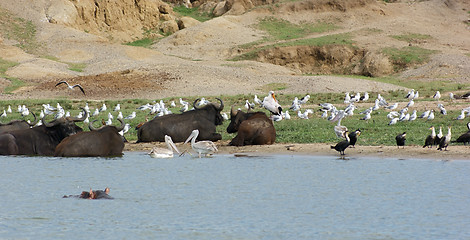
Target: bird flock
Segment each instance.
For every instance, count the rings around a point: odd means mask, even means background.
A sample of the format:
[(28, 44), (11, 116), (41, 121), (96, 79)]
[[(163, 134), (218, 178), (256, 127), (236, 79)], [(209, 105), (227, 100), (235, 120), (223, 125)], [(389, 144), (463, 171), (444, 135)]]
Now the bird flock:
[[(356, 140), (362, 130), (351, 131), (341, 123), (342, 119), (358, 117), (356, 118), (369, 124), (375, 124), (375, 120), (385, 116), (377, 113), (385, 111), (388, 125), (401, 125), (406, 129), (406, 122), (419, 121), (432, 125), (433, 120), (441, 115), (447, 115), (447, 111), (442, 100), (440, 92), (436, 92), (431, 98), (436, 102), (426, 101), (419, 101), (419, 92), (412, 89), (404, 97), (405, 101), (390, 103), (379, 93), (375, 99), (368, 92), (351, 94), (346, 92), (341, 104), (334, 104), (327, 102), (322, 102), (315, 104), (310, 102), (310, 95), (295, 97), (292, 101), (284, 100), (291, 103), (282, 107), (274, 91), (269, 91), (265, 97), (260, 98), (255, 94), (253, 99), (244, 99), (244, 106), (247, 112), (258, 108), (268, 110), (271, 114), (271, 119), (276, 122), (290, 120), (295, 118), (303, 120), (307, 120), (318, 115), (319, 118), (334, 124), (332, 129), (341, 142), (347, 141), (351, 146), (351, 138)], [(102, 125), (111, 125), (113, 121), (119, 119), (128, 121), (120, 135), (127, 133), (131, 127), (130, 123), (139, 116), (145, 115), (145, 121), (132, 124), (137, 129), (150, 119), (170, 114), (189, 111), (193, 108), (188, 102), (179, 97), (179, 101), (170, 101), (166, 103), (162, 100), (144, 104), (132, 109), (123, 109), (121, 102), (109, 107), (104, 103), (90, 107), (87, 101), (84, 106), (77, 106), (74, 110), (84, 109), (89, 115), (83, 123), (89, 123), (91, 119), (101, 119)], [(36, 107), (35, 111), (39, 111), (39, 118), (58, 118), (71, 116), (71, 109), (66, 109), (57, 102), (56, 104), (43, 104), (40, 110)], [(428, 146), (439, 146), (440, 150), (446, 150), (451, 140), (451, 127), (448, 128), (448, 134), (443, 136), (441, 126), (439, 134), (435, 134), (434, 126), (430, 135), (435, 136), (432, 144), (424, 144)], [(5, 106), (0, 116), (0, 121), (10, 115), (18, 114), (22, 118), (29, 116), (31, 110), (23, 104), (18, 104), (16, 112), (12, 111), (12, 105)], [(470, 115), (470, 107), (460, 109), (460, 114), (454, 120), (463, 120)], [(407, 133), (402, 131), (396, 138), (397, 145), (404, 147)], [(424, 111), (419, 115), (417, 106), (422, 102), (427, 103)], [(210, 103), (206, 98), (202, 98), (197, 103), (197, 107)], [(84, 93), (82, 86), (71, 86), (65, 82), (61, 82), (56, 85), (65, 84), (71, 89), (77, 87)], [(195, 151), (201, 154), (206, 154), (197, 150), (198, 141), (192, 144)], [(457, 99), (454, 94), (449, 94), (449, 101)], [(229, 120), (228, 114), (223, 111), (222, 115), (225, 120)], [(442, 145), (435, 139), (445, 139)], [(368, 107), (361, 111), (357, 111), (359, 105), (361, 108)], [(339, 150), (334, 148), (343, 154), (345, 149)], [(37, 126), (41, 125), (43, 121), (38, 121)], [(428, 106), (435, 104), (435, 109)], [(81, 117), (82, 111), (76, 117)], [(470, 142), (461, 140), (464, 143)], [(354, 132), (355, 136), (351, 137)]]

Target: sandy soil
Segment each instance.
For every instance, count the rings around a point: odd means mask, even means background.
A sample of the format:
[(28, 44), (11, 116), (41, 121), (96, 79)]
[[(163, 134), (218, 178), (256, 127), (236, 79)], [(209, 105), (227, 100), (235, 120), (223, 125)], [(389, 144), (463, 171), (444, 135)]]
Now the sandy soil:
[[(344, 158), (349, 159), (366, 156), (371, 157), (389, 158), (410, 159), (428, 159), (443, 160), (447, 161), (452, 160), (470, 160), (469, 154), (470, 150), (468, 146), (459, 145), (459, 146), (450, 145), (447, 151), (439, 151), (435, 148), (424, 148), (421, 146), (407, 146), (399, 149), (395, 146), (364, 146), (356, 145), (356, 148), (348, 148), (345, 152)], [(334, 150), (330, 148), (331, 144), (301, 144), (277, 143), (272, 145), (256, 146), (246, 146), (240, 147), (228, 146), (228, 141), (216, 142), (219, 150), (218, 154), (232, 154), (236, 156), (252, 156), (278, 154), (287, 155), (300, 154), (307, 155), (326, 156), (337, 155), (340, 159), (341, 155)], [(139, 151), (148, 152), (154, 147), (166, 147), (165, 143), (127, 143), (123, 151)], [(186, 151), (191, 152), (195, 157), (195, 153), (191, 149), (189, 144), (177, 143), (177, 147), (182, 152)]]

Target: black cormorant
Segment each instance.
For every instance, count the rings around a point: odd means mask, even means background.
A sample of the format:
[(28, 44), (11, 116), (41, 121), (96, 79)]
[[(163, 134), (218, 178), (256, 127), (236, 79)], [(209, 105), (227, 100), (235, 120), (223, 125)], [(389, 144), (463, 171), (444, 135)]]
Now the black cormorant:
[(454, 142), (463, 143), (465, 145), (468, 143), (470, 143), (470, 122), (468, 122), (467, 125), (468, 131), (460, 136), (454, 141), (451, 142)]
[(438, 146), (437, 150), (441, 150), (441, 152), (444, 147), (445, 151), (447, 151), (448, 144), (450, 143), (451, 137), (451, 129), (450, 125), (448, 128), (448, 132), (447, 135), (442, 138), (439, 144), (439, 148)]
[(398, 134), (396, 137), (396, 143), (399, 149), (400, 146), (403, 146), (404, 149), (406, 138), (406, 132), (401, 133), (403, 134)]
[(424, 144), (423, 148), (427, 147), (431, 148), (434, 143), (436, 136), (435, 130), (434, 126), (430, 126), (432, 127), (428, 128), (432, 130), (432, 133), (430, 135), (429, 134), (425, 140), (425, 146)]
[(360, 136), (361, 132), (361, 131), (362, 130), (358, 129), (353, 132), (349, 133), (350, 145), (351, 147), (355, 148), (355, 145), (357, 141), (357, 137)]
[(350, 141), (348, 134), (348, 131), (346, 131), (345, 130), (344, 135), (346, 139), (347, 140), (342, 141), (338, 143), (334, 146), (331, 146), (331, 149), (335, 149), (336, 151), (340, 152), (341, 155), (345, 155), (344, 150), (349, 147)]

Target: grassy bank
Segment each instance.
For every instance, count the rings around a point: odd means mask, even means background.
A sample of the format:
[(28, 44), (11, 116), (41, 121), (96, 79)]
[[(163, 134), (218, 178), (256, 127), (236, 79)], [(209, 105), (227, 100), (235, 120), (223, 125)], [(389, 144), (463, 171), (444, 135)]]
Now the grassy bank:
[[(384, 109), (374, 112), (370, 121), (358, 120), (363, 116), (358, 113), (371, 106), (377, 94), (372, 93), (371, 99), (366, 103), (361, 103), (353, 116), (343, 119), (342, 125), (347, 126), (350, 130), (361, 129), (362, 133), (358, 141), (358, 145), (395, 145), (394, 137), (399, 133), (407, 131), (407, 145), (420, 145), (424, 143), (424, 139), (430, 132), (429, 128), (432, 124), (438, 128), (442, 125), (444, 134), (447, 134), (447, 126), (452, 125), (453, 139), (457, 138), (460, 134), (467, 131), (466, 120), (455, 120), (461, 109), (470, 105), (466, 101), (449, 102), (440, 101), (448, 108), (453, 104), (455, 110), (448, 110), (448, 115), (442, 115), (436, 112), (436, 118), (431, 121), (420, 119), (410, 122), (399, 122), (395, 125), (388, 126), (389, 119), (385, 116), (390, 112)], [(339, 141), (333, 130), (335, 124), (320, 117), (321, 113), (318, 106), (319, 103), (328, 102), (335, 104), (340, 109), (344, 109), (345, 105), (342, 101), (344, 94), (324, 93), (326, 94), (313, 94), (308, 104), (303, 106), (302, 113), (306, 108), (315, 110), (308, 120), (298, 118), (295, 112), (290, 111), (291, 119), (274, 123), (277, 133), (277, 143), (334, 143)], [(138, 116), (134, 119), (124, 121), (132, 126), (125, 136), (130, 142), (137, 139), (135, 127), (147, 118), (152, 119), (155, 115), (149, 115), (149, 110), (141, 111), (136, 108), (147, 103), (154, 104), (151, 100), (137, 99), (116, 101), (91, 101), (87, 102), (92, 112), (106, 103), (108, 110), (94, 117), (90, 117), (90, 120), (107, 120), (109, 112), (116, 118), (118, 112), (112, 111), (119, 102), (124, 117), (135, 111)], [(58, 103), (73, 116), (77, 115), (80, 108), (85, 106), (85, 101), (61, 99), (52, 100), (21, 100), (1, 101), (0, 106), (0, 112), (11, 106), (13, 113), (9, 113), (7, 117), (0, 119), (2, 123), (15, 119), (24, 119), (17, 111), (18, 105), (25, 105), (38, 116), (42, 108), (42, 104), (50, 104), (55, 107)], [(226, 108), (222, 111), (229, 114), (231, 105), (244, 109), (245, 99), (252, 101), (253, 95), (237, 95), (235, 96), (219, 96), (224, 101)], [(388, 93), (381, 93), (392, 103), (399, 101), (404, 101), (403, 92), (392, 92)], [(288, 109), (295, 95), (285, 95), (279, 94), (278, 98), (284, 109)], [(217, 132), (222, 134), (224, 140), (231, 140), (236, 134), (227, 134), (226, 129), (229, 122), (225, 121), (223, 125), (217, 127)], [(420, 105), (432, 101), (427, 97), (421, 97), (409, 111), (419, 108), (418, 115), (425, 111)], [(177, 106), (169, 109), (176, 114), (180, 110), (179, 97), (162, 99), (167, 106), (174, 100)], [(192, 102), (196, 98), (182, 98), (187, 101)], [(436, 103), (432, 102), (433, 109), (437, 110)], [(406, 103), (402, 102), (399, 108), (404, 107)], [(52, 116), (48, 116), (46, 120), (52, 120)], [(209, 97), (210, 100), (215, 101), (214, 97)], [(25, 119), (33, 119), (31, 115)], [(113, 124), (119, 124), (115, 120)], [(82, 123), (78, 124), (83, 127)], [(265, 96), (257, 96), (261, 98)], [(255, 109), (263, 111), (263, 109)]]

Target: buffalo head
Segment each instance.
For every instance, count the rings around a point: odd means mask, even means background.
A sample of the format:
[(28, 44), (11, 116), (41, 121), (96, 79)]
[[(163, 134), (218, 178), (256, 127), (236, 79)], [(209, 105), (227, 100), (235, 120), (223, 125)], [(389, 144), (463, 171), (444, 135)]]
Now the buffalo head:
[(231, 112), (231, 117), (230, 119), (231, 121), (227, 128), (227, 132), (229, 133), (233, 133), (237, 132), (240, 125), (242, 121), (246, 120), (248, 117), (248, 113), (246, 113), (240, 110), (235, 110), (233, 106), (232, 105)]
[(220, 105), (218, 105), (218, 106), (212, 103), (208, 104), (207, 105), (202, 107), (199, 107), (195, 104), (201, 99), (197, 98), (193, 103), (193, 105), (194, 109), (199, 110), (201, 110), (214, 111), (216, 115), (215, 121), (215, 125), (221, 125), (223, 122), (223, 118), (221, 114), (220, 113), (223, 109), (224, 108), (224, 104), (222, 100), (220, 98), (216, 98), (219, 102), (220, 100)]
[(64, 137), (72, 135), (82, 131), (82, 128), (78, 127), (75, 123), (76, 122), (82, 122), (88, 117), (87, 113), (85, 109), (82, 109), (84, 113), (82, 117), (81, 118), (75, 117), (58, 118), (50, 122), (46, 122), (44, 118), (44, 117), (41, 119), (44, 126), (49, 129), (58, 129), (60, 135)]

